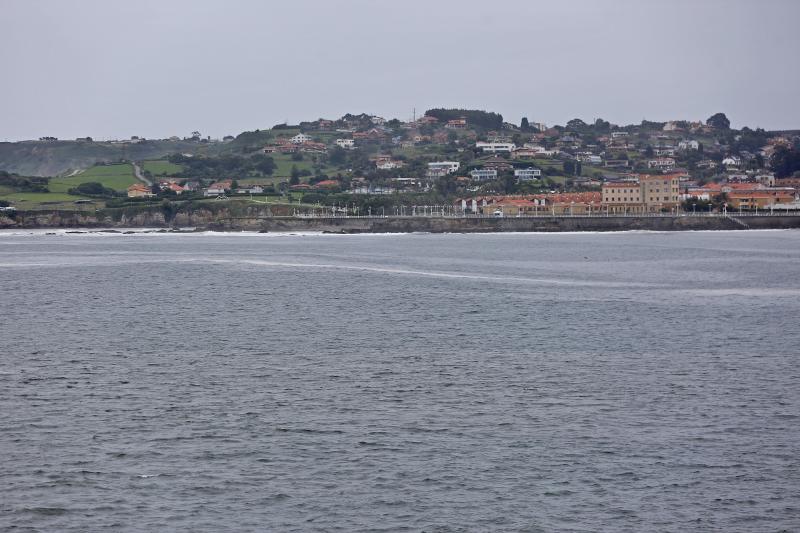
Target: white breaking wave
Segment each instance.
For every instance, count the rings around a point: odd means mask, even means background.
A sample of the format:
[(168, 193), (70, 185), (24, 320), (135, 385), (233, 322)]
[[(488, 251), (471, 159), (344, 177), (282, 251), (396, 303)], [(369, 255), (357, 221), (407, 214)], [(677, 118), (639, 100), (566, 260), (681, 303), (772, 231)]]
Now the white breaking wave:
[(76, 261), (42, 261), (6, 262), (0, 263), (0, 267), (17, 268), (41, 267), (46, 268), (58, 268), (136, 264), (181, 263), (234, 264), (281, 268), (319, 269), (367, 272), (379, 274), (487, 281), (497, 282), (582, 287), (631, 288), (657, 288), (663, 285), (644, 283), (604, 281), (493, 275), (483, 273), (434, 271), (386, 267), (361, 264), (347, 264), (285, 261), (274, 261), (254, 259), (242, 259), (199, 257), (147, 258), (123, 258), (119, 256), (102, 258), (97, 256), (80, 258)]

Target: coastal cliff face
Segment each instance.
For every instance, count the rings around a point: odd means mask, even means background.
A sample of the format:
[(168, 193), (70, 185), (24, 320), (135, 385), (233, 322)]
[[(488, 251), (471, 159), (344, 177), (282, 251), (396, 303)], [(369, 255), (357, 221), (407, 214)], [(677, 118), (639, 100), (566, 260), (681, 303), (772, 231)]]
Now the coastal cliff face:
[(65, 211), (28, 211), (0, 215), (0, 229), (73, 228), (97, 229), (103, 228), (196, 228), (200, 230), (285, 232), (298, 231), (314, 231), (338, 233), (397, 233), (420, 232), (443, 233), (611, 231), (645, 230), (658, 231), (767, 229), (772, 228), (800, 228), (800, 216), (717, 217), (693, 216), (638, 217), (632, 216), (501, 218), (438, 218), (434, 217), (340, 218), (319, 218), (291, 217), (289, 206), (256, 206), (221, 204), (217, 205), (172, 210), (169, 206), (160, 206), (99, 210), (95, 212)]
[(0, 228), (145, 228), (194, 227), (212, 229), (259, 229), (259, 222), (267, 217), (287, 215), (288, 208), (283, 206), (270, 207), (254, 206), (243, 207), (235, 204), (230, 206), (195, 207), (188, 209), (173, 209), (160, 206), (112, 209), (93, 211), (21, 211), (11, 215), (0, 216)]

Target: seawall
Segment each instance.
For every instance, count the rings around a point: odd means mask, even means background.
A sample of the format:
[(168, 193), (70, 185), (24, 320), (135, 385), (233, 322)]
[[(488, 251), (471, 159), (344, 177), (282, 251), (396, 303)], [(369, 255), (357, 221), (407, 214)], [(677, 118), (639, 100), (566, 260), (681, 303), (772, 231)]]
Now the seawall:
[[(345, 233), (395, 233), (420, 232), (443, 233), (520, 232), (626, 231), (637, 230), (664, 231), (768, 229), (800, 228), (800, 216), (776, 215), (732, 218), (712, 216), (676, 216), (638, 217), (630, 216), (497, 218), (390, 217), (386, 218), (273, 218), (260, 221), (258, 231), (323, 231)], [(218, 229), (257, 229), (253, 227), (239, 225), (235, 219)]]
[(263, 209), (203, 209), (172, 213), (157, 209), (122, 212), (23, 211), (10, 216), (0, 214), (0, 229), (68, 228), (83, 229), (118, 228), (168, 228), (191, 227), (200, 230), (286, 232), (311, 231), (342, 233), (396, 233), (419, 232), (443, 233), (611, 231), (647, 230), (656, 231), (770, 229), (800, 228), (800, 215), (761, 215), (709, 216), (705, 215), (657, 216), (554, 216), (511, 218), (467, 217), (307, 217), (277, 216)]

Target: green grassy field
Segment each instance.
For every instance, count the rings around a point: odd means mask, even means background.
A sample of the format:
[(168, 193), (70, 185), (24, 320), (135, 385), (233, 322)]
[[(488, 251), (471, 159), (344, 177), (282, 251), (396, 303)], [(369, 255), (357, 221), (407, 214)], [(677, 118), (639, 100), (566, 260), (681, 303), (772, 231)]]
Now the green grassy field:
[(150, 160), (148, 161), (143, 161), (141, 165), (142, 169), (149, 172), (155, 176), (161, 176), (174, 174), (182, 171), (183, 167), (165, 160)]
[[(274, 178), (289, 178), (291, 175), (291, 170), (293, 165), (300, 170), (307, 170), (314, 173), (314, 165), (311, 154), (303, 154), (304, 159), (301, 161), (296, 161), (292, 160), (292, 156), (288, 154), (270, 154), (276, 164), (276, 168), (273, 174)], [(336, 167), (324, 166), (321, 172), (329, 175), (338, 173)]]
[(17, 208), (23, 210), (40, 210), (47, 209), (70, 210), (89, 210), (97, 208), (102, 208), (106, 204), (101, 200), (92, 200), (92, 204), (75, 204), (75, 200), (85, 200), (89, 198), (79, 196), (75, 196), (64, 193), (54, 192), (44, 193), (22, 192), (18, 192), (4, 195), (0, 194), (0, 199), (8, 201)]
[(132, 165), (126, 163), (124, 164), (102, 165), (95, 166), (84, 171), (74, 176), (66, 177), (52, 178), (49, 183), (48, 187), (51, 192), (56, 193), (64, 193), (80, 184), (90, 182), (96, 182), (100, 183), (104, 186), (119, 191), (124, 191), (131, 185), (138, 182), (135, 177)]

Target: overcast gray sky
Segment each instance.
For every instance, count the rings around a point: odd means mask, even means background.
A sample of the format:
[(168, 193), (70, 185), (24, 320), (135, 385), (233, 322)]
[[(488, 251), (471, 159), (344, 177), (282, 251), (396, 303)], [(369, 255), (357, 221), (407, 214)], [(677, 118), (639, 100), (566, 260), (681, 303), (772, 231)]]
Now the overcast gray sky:
[(600, 117), (622, 125), (648, 120), (703, 119), (722, 110), (736, 127), (800, 128), (800, 68), (800, 0), (627, 0), (587, 1), (356, 0), (226, 1), (190, 0), (1, 0), (0, 9), (0, 140), (15, 140), (50, 135), (65, 139), (88, 135), (96, 138), (185, 136), (195, 129), (214, 137), (290, 122), (364, 112), (405, 119), (432, 107), (469, 107), (501, 112), (507, 121), (517, 122), (523, 116), (552, 125), (577, 117), (588, 121)]

